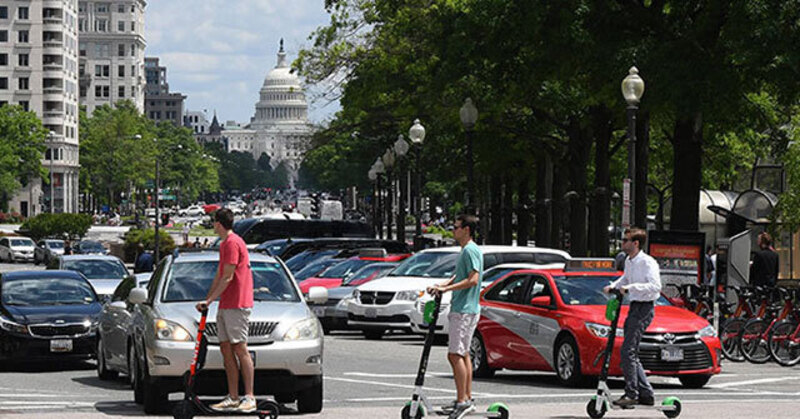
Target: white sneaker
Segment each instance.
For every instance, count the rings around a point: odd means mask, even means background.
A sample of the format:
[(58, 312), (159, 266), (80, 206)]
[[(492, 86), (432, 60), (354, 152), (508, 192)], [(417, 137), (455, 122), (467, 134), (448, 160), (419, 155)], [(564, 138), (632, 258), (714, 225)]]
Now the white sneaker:
[(229, 396), (226, 396), (226, 398), (220, 402), (216, 404), (210, 405), (211, 409), (219, 411), (232, 411), (236, 409), (240, 406), (240, 399), (234, 400)]
[(241, 412), (246, 413), (254, 412), (257, 408), (257, 404), (255, 398), (250, 396), (245, 396), (241, 401), (238, 406), (237, 411)]
[(471, 401), (461, 403), (457, 403), (454, 410), (449, 414), (449, 419), (461, 419), (470, 413), (475, 411), (476, 408), (473, 402)]

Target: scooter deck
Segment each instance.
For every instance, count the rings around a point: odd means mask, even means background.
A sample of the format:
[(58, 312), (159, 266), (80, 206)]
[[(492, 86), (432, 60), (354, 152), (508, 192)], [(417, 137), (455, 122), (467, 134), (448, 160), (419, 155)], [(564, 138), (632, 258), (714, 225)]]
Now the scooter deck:
[[(480, 411), (476, 409), (475, 411), (466, 414), (461, 417), (473, 417), (494, 418), (501, 418), (502, 414), (499, 412), (494, 412)], [(449, 416), (452, 412), (452, 410), (437, 409), (432, 412), (439, 416)]]
[(652, 406), (644, 405), (635, 405), (624, 407), (613, 405), (613, 403), (610, 403), (611, 409), (614, 410), (653, 410), (663, 412), (671, 412), (676, 410), (676, 407), (673, 405), (656, 405)]

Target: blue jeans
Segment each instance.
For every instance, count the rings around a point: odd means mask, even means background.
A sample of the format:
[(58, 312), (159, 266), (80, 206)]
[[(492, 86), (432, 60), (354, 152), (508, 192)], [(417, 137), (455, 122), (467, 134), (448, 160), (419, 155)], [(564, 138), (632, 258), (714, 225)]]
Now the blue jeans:
[(624, 339), (621, 351), (621, 366), (625, 380), (625, 393), (627, 397), (633, 399), (653, 397), (653, 389), (646, 377), (643, 367), (639, 358), (638, 349), (644, 333), (654, 317), (654, 305), (651, 301), (646, 303), (638, 302), (632, 302), (629, 307), (629, 312), (624, 324)]

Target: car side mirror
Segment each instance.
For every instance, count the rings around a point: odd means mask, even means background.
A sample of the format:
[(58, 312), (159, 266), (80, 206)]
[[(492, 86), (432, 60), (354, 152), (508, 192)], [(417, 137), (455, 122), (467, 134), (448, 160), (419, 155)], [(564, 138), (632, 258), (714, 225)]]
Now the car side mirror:
[(552, 297), (550, 296), (536, 296), (531, 299), (530, 304), (536, 306), (543, 306), (548, 307), (552, 306)]
[(123, 309), (123, 310), (127, 309), (127, 304), (123, 301), (114, 301), (110, 303), (110, 307), (116, 308), (119, 309)]
[(320, 305), (326, 303), (328, 299), (328, 290), (323, 287), (316, 286), (310, 288), (308, 294), (306, 301), (315, 304)]
[(142, 304), (146, 302), (148, 298), (148, 294), (146, 289), (142, 288), (135, 288), (131, 290), (127, 300), (132, 304)]

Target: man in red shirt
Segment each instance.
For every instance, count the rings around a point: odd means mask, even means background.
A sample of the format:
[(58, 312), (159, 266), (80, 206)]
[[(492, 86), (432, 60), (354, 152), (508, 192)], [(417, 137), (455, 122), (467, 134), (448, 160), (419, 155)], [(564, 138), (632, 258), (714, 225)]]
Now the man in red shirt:
[[(205, 301), (197, 304), (197, 310), (203, 310), (218, 298), (220, 299), (217, 314), (217, 328), (227, 379), (229, 394), (221, 403), (210, 406), (216, 410), (250, 412), (256, 410), (256, 403), (253, 392), (254, 367), (247, 348), (247, 340), (249, 329), (249, 317), (253, 303), (253, 280), (250, 266), (248, 250), (242, 238), (232, 231), (234, 216), (230, 209), (219, 209), (214, 216), (214, 230), (221, 239), (219, 267)], [(245, 397), (240, 400), (238, 387), (239, 375), (239, 366), (241, 366), (241, 373), (244, 386)]]

